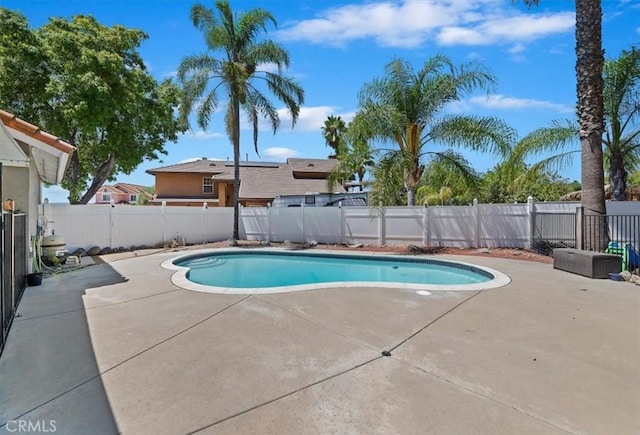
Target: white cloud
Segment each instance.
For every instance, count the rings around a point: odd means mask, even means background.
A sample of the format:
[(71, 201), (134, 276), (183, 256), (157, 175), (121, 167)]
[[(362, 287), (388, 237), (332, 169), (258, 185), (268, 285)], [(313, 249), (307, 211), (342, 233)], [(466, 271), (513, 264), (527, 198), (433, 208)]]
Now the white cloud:
[(259, 64), (256, 68), (257, 71), (261, 71), (273, 73), (278, 73), (278, 68), (277, 64), (273, 63), (261, 63), (263, 64)]
[[(339, 113), (336, 107), (328, 106), (317, 106), (315, 107), (302, 107), (299, 114), (298, 119), (294, 128), (297, 131), (316, 131), (320, 132), (320, 130), (329, 115), (340, 116), (346, 123), (350, 122), (355, 114), (355, 112), (347, 112)], [(281, 129), (284, 131), (291, 130), (291, 116), (287, 110), (288, 109), (279, 109), (278, 112), (281, 122)], [(268, 129), (267, 125), (265, 124), (262, 129)]]
[(560, 12), (562, 13), (528, 15), (524, 14), (509, 16), (504, 15), (488, 18), (478, 23), (471, 24), (466, 27), (444, 27), (436, 38), (441, 45), (488, 45), (503, 42), (512, 42), (529, 41), (553, 34), (562, 33), (573, 30), (576, 18), (572, 12)]
[(264, 157), (270, 159), (277, 161), (284, 161), (290, 157), (295, 157), (299, 154), (298, 151), (289, 148), (281, 147), (269, 147), (271, 148), (266, 148), (263, 152)]
[(570, 31), (574, 25), (574, 14), (570, 12), (548, 13), (525, 13), (514, 7), (505, 7), (503, 1), (495, 0), (461, 1), (441, 0), (406, 0), (398, 2), (381, 1), (347, 5), (328, 9), (312, 19), (297, 22), (277, 33), (278, 37), (283, 40), (307, 41), (312, 43), (342, 46), (353, 40), (374, 39), (380, 46), (412, 48), (421, 46), (433, 40), (441, 45), (487, 45), (502, 42), (528, 41), (552, 34)]
[(225, 135), (219, 132), (214, 132), (199, 130), (190, 130), (189, 132), (185, 133), (185, 135), (197, 140), (205, 140), (218, 138), (226, 136)]
[(509, 48), (508, 52), (513, 55), (519, 54), (525, 51), (526, 49), (525, 45), (521, 43), (518, 43), (516, 44), (510, 48)]
[(565, 105), (542, 100), (511, 97), (497, 94), (488, 96), (475, 96), (470, 98), (463, 103), (469, 106), (480, 107), (486, 109), (500, 110), (527, 109), (542, 109), (555, 111), (561, 113), (571, 113), (575, 110), (573, 108)]

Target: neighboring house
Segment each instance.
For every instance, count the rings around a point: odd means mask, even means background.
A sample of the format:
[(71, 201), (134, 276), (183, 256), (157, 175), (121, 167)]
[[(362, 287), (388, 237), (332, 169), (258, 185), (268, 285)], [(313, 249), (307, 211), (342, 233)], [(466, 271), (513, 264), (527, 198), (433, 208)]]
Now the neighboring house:
[[(155, 197), (148, 204), (160, 205), (164, 202), (168, 205), (201, 206), (206, 202), (210, 207), (232, 207), (234, 195), (234, 162), (211, 160), (204, 158), (196, 161), (148, 170), (147, 173), (155, 176)], [(289, 158), (285, 163), (277, 162), (256, 162), (246, 161), (240, 162), (240, 186), (239, 197), (241, 206), (265, 206), (279, 195), (299, 195), (311, 192), (327, 192), (327, 177), (337, 162), (335, 159), (317, 159)], [(342, 186), (336, 186), (334, 192), (346, 192)]]
[(117, 183), (114, 185), (104, 185), (99, 188), (95, 196), (95, 204), (110, 204), (112, 200), (116, 204), (137, 204), (139, 197), (147, 197), (148, 200), (152, 199), (152, 195), (148, 192), (149, 188), (144, 186), (126, 183)]
[(37, 127), (18, 118), (10, 113), (0, 110), (0, 161), (2, 165), (2, 200), (11, 198), (15, 203), (15, 209), (25, 213), (28, 217), (28, 231), (30, 235), (35, 235), (38, 215), (38, 204), (42, 203), (41, 190), (42, 182), (54, 185), (61, 182), (75, 148), (57, 137), (43, 131)]

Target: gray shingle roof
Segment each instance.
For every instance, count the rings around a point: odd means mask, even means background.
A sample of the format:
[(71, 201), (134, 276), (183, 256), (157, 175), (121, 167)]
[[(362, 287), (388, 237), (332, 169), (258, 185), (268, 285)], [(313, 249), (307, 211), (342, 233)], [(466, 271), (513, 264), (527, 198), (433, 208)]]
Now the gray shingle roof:
[[(294, 178), (294, 171), (300, 176), (301, 173), (317, 173), (328, 174), (337, 163), (335, 159), (290, 159), (286, 163), (268, 162), (241, 162), (240, 171), (241, 188), (239, 193), (241, 199), (271, 199), (278, 195), (303, 194), (310, 192), (327, 192), (326, 179), (316, 179)], [(148, 170), (146, 171), (153, 175), (157, 173), (195, 173), (210, 174), (214, 180), (233, 182), (234, 176), (233, 162), (210, 160), (200, 160)], [(343, 186), (336, 186), (333, 192), (344, 192)]]

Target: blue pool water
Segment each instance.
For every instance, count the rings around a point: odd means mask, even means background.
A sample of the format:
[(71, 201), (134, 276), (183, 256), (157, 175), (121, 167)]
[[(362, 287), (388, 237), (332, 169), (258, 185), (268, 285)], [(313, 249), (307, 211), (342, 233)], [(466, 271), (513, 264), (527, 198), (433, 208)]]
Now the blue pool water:
[(340, 282), (372, 282), (441, 285), (462, 285), (489, 282), (494, 279), (494, 275), (484, 270), (468, 265), (430, 259), (401, 257), (400, 258), (330, 254), (304, 254), (288, 252), (230, 252), (193, 255), (174, 260), (176, 266), (187, 268), (186, 278), (190, 281), (201, 285), (230, 288), (264, 288)]

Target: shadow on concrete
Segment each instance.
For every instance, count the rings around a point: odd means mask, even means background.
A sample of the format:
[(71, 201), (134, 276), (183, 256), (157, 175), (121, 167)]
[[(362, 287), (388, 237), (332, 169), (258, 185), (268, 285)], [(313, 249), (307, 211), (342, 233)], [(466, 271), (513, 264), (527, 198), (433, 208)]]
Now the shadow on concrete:
[(34, 432), (112, 434), (118, 431), (98, 369), (92, 345), (83, 299), (86, 289), (122, 283), (127, 280), (107, 264), (103, 263), (47, 277), (40, 286), (26, 288), (0, 361), (0, 433), (15, 433), (22, 427)]

